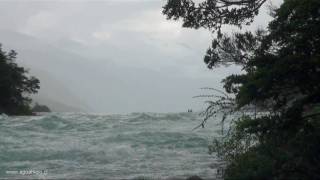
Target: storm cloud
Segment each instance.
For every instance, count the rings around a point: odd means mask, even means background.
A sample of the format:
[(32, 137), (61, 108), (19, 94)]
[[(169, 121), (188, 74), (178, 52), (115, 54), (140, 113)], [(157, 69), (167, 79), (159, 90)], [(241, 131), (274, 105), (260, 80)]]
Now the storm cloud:
[[(128, 0), (105, 1), (0, 1), (0, 41), (5, 49), (15, 49), (18, 53), (18, 61), (30, 69), (30, 73), (36, 75), (41, 81), (40, 93), (33, 98), (44, 103), (54, 102), (72, 106), (87, 112), (112, 113), (126, 113), (138, 111), (167, 112), (185, 111), (190, 108), (200, 110), (203, 105), (202, 100), (191, 97), (204, 93), (199, 88), (208, 86), (221, 89), (220, 81), (227, 75), (241, 72), (238, 67), (221, 68), (210, 71), (203, 62), (203, 55), (210, 44), (213, 36), (209, 30), (201, 29), (197, 30), (181, 28), (181, 22), (167, 20), (161, 13), (165, 1)], [(266, 26), (265, 19), (270, 17), (263, 11), (251, 28)], [(226, 28), (224, 32), (233, 32), (234, 28)]]

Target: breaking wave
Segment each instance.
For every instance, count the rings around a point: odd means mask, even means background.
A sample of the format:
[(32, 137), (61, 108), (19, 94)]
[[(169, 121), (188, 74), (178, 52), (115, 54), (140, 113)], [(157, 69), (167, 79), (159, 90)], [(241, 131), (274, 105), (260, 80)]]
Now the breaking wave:
[[(39, 116), (11, 117), (0, 115), (0, 178), (49, 178), (85, 178), (130, 179), (144, 178), (144, 179), (186, 178), (193, 175), (197, 175), (205, 179), (215, 179), (217, 158), (208, 154), (208, 145), (219, 128), (214, 123), (208, 124), (206, 128), (193, 131), (191, 130), (200, 123), (201, 119), (196, 113), (169, 113), (165, 114), (149, 113), (134, 113), (126, 115), (101, 115), (68, 113), (64, 114), (51, 113)], [(25, 175), (8, 173), (8, 171), (20, 171), (25, 169), (46, 170), (47, 174), (37, 174)]]

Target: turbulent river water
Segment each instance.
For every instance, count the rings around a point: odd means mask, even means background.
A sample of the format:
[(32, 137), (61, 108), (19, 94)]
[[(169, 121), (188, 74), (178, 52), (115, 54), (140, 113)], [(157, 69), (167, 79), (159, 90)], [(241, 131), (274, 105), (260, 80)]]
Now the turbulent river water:
[(68, 113), (50, 113), (39, 116), (21, 117), (8, 117), (4, 115), (0, 115), (0, 179), (7, 178), (14, 178), (31, 179), (35, 178), (50, 179), (54, 178), (111, 179), (181, 179), (196, 175), (204, 179), (216, 179), (217, 167), (219, 163), (218, 159), (213, 155), (208, 155), (208, 146), (220, 128), (214, 120), (210, 121), (205, 128), (200, 128), (192, 131), (193, 128), (200, 124), (201, 118), (195, 113), (169, 113), (165, 114), (147, 113), (134, 113), (126, 115), (103, 115)]

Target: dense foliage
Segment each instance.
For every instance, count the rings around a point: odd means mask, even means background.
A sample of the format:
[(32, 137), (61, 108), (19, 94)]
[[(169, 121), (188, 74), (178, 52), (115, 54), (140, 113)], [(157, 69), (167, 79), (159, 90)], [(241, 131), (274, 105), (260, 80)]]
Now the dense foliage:
[(17, 65), (15, 61), (17, 54), (15, 51), (6, 52), (2, 50), (1, 44), (0, 47), (0, 113), (5, 113), (9, 115), (22, 115), (31, 114), (30, 105), (31, 99), (26, 96), (29, 94), (36, 93), (39, 88), (39, 80), (34, 77), (30, 77), (27, 75), (28, 71), (24, 68)]
[[(225, 90), (229, 94), (225, 97), (221, 96), (217, 101), (211, 101), (207, 113), (207, 118), (215, 115), (217, 107), (223, 107), (228, 109), (227, 113), (231, 113), (237, 110), (245, 112), (242, 117), (234, 119), (229, 133), (221, 139), (217, 140), (211, 150), (216, 152), (227, 161), (225, 179), (320, 179), (320, 54), (320, 0), (285, 0), (281, 6), (273, 12), (274, 18), (269, 24), (267, 29), (253, 32), (236, 33), (232, 35), (218, 35), (207, 52), (204, 60), (210, 69), (220, 65), (235, 64), (242, 66), (244, 73), (231, 75), (223, 80)], [(204, 19), (208, 16), (208, 20), (215, 21), (220, 19), (210, 19), (211, 15), (203, 14), (204, 10), (191, 14), (195, 9), (183, 9), (189, 13), (172, 12), (186, 7), (182, 2), (191, 2), (186, 0), (179, 0), (180, 4), (173, 8), (169, 0), (164, 12), (170, 17), (182, 17), (186, 23), (194, 22), (201, 22), (196, 18), (192, 20), (189, 16), (185, 19), (186, 14)], [(230, 24), (235, 18), (232, 13), (224, 10), (227, 20), (212, 23)], [(233, 1), (221, 0), (221, 2), (245, 2), (258, 3), (262, 1), (246, 0)], [(217, 11), (222, 13), (217, 6), (206, 7), (206, 11), (213, 12)], [(242, 4), (235, 12), (241, 11), (247, 15), (247, 11)], [(209, 0), (205, 3), (216, 3), (220, 0)], [(228, 98), (230, 94), (235, 95), (233, 101)], [(208, 27), (200, 23), (198, 27)], [(251, 20), (252, 16), (243, 18)], [(242, 19), (239, 23), (246, 22)], [(187, 26), (197, 28), (197, 26)]]
[(41, 105), (37, 103), (36, 103), (32, 109), (32, 112), (51, 112), (50, 108), (49, 107), (45, 105)]
[(168, 19), (183, 19), (183, 27), (196, 28), (208, 28), (214, 31), (217, 30), (218, 33), (221, 34), (221, 27), (224, 25), (234, 25), (240, 27), (242, 27), (243, 24), (248, 25), (253, 22), (254, 16), (258, 14), (260, 8), (267, 0), (205, 0), (201, 3), (197, 4), (190, 0), (168, 0), (166, 5), (163, 8), (163, 13), (166, 14)]

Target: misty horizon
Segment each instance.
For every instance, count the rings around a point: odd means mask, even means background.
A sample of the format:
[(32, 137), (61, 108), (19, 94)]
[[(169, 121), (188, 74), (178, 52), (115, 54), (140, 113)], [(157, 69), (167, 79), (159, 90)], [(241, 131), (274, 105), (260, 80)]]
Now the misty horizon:
[[(162, 7), (165, 2), (157, 1), (101, 1), (97, 2), (81, 1), (41, 1), (3, 1), (0, 10), (2, 24), (0, 26), (0, 42), (5, 50), (14, 49), (18, 54), (17, 61), (30, 70), (30, 74), (40, 79), (40, 89), (37, 95), (32, 96), (35, 102), (51, 105), (56, 111), (60, 111), (59, 106), (65, 105), (69, 111), (76, 111), (98, 113), (162, 112), (184, 112), (191, 108), (199, 112), (204, 107), (203, 100), (191, 97), (208, 93), (199, 89), (203, 87), (213, 87), (222, 90), (221, 80), (227, 75), (240, 72), (240, 68), (234, 66), (208, 70), (203, 60), (204, 53), (211, 42), (211, 32), (203, 29), (196, 30), (181, 28), (181, 22), (169, 21), (162, 15)], [(253, 26), (257, 27), (266, 25), (265, 19), (269, 16), (262, 12)], [(232, 28), (225, 30), (232, 33)]]

